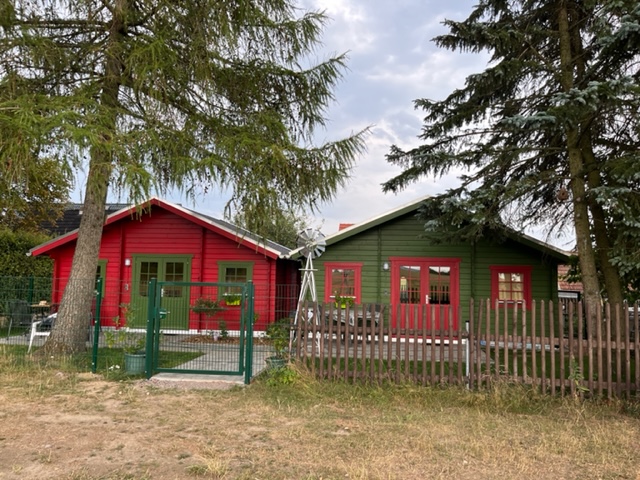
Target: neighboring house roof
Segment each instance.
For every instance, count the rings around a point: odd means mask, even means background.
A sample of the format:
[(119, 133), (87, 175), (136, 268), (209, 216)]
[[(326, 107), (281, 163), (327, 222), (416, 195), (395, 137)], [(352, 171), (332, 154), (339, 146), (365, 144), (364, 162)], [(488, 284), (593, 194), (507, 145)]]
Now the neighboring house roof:
[(583, 284), (580, 282), (569, 282), (565, 279), (570, 268), (570, 265), (558, 265), (558, 290), (561, 291), (578, 292), (583, 293)]
[[(123, 208), (107, 216), (104, 225), (107, 226), (125, 218), (133, 216), (149, 206), (157, 206), (224, 236), (232, 240), (261, 252), (272, 258), (286, 257), (290, 251), (288, 248), (249, 232), (228, 222), (205, 215), (161, 199), (154, 197), (140, 204)], [(33, 256), (40, 255), (77, 239), (78, 230), (77, 228), (31, 249), (26, 255)]]
[[(418, 210), (422, 203), (432, 197), (425, 196), (365, 221), (347, 227), (325, 237), (325, 241), (327, 246), (334, 244), (353, 236)], [(525, 234), (517, 232), (509, 229), (507, 235), (513, 240), (530, 247), (554, 258), (562, 262), (568, 262), (570, 253)], [(304, 247), (300, 247), (291, 251), (287, 258), (297, 259), (301, 256), (301, 252)]]
[[(79, 228), (80, 222), (82, 216), (83, 204), (75, 203), (70, 203), (66, 205), (62, 215), (59, 219), (54, 222), (46, 221), (42, 223), (41, 228), (52, 235), (57, 236), (63, 235)], [(129, 206), (128, 204), (116, 203), (108, 203), (105, 208), (106, 216)]]

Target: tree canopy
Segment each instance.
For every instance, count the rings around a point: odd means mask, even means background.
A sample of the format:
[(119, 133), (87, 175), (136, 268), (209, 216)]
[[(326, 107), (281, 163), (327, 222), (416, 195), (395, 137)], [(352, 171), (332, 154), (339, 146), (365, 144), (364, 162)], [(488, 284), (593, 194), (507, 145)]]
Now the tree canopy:
[(322, 13), (301, 11), (289, 0), (246, 0), (223, 2), (216, 0), (73, 0), (52, 1), (0, 0), (0, 110), (12, 109), (11, 127), (29, 137), (37, 148), (24, 151), (14, 147), (12, 161), (28, 166), (34, 151), (72, 167), (88, 166), (83, 213), (69, 283), (65, 291), (55, 328), (44, 347), (47, 351), (76, 351), (84, 348), (84, 314), (90, 307), (108, 189), (123, 190), (135, 203), (173, 186), (193, 195), (204, 189), (227, 187), (233, 189), (232, 203), (239, 204), (255, 218), (264, 218), (281, 204), (314, 206), (327, 199), (346, 181), (358, 155), (364, 149), (363, 132), (321, 145), (314, 142), (316, 130), (324, 126), (326, 108), (333, 99), (332, 90), (346, 68), (344, 54), (316, 61), (312, 56), (327, 18)]
[(72, 183), (71, 178), (67, 175), (58, 162), (34, 157), (33, 161), (27, 168), (29, 172), (20, 175), (18, 179), (12, 179), (10, 165), (5, 165), (0, 192), (0, 227), (16, 231), (36, 232), (41, 230), (43, 224), (54, 224), (62, 214), (69, 196), (70, 187)]
[(297, 247), (298, 236), (300, 232), (308, 227), (307, 220), (303, 211), (299, 209), (283, 209), (274, 211), (269, 219), (265, 220), (260, 220), (254, 223), (251, 218), (241, 211), (234, 214), (232, 220), (234, 224), (260, 236), (284, 246), (292, 249)]
[(52, 273), (52, 263), (50, 259), (44, 258), (35, 258), (27, 256), (27, 252), (32, 248), (41, 243), (47, 241), (50, 237), (42, 233), (36, 233), (20, 231), (18, 232), (4, 228), (0, 228), (0, 277), (50, 277)]
[(464, 170), (459, 187), (452, 189), (425, 207), (428, 228), (455, 227), (458, 239), (475, 239), (491, 231), (499, 231), (504, 222), (517, 227), (545, 223), (558, 230), (569, 224), (575, 229), (582, 278), (587, 298), (598, 301), (601, 277), (608, 299), (616, 303), (623, 299), (623, 286), (640, 275), (637, 248), (629, 248), (640, 239), (640, 197), (637, 167), (640, 161), (640, 84), (637, 64), (640, 54), (640, 5), (635, 1), (612, 2), (563, 0), (545, 1), (519, 1), (481, 0), (465, 21), (445, 21), (450, 33), (435, 38), (436, 45), (455, 51), (490, 52), (490, 63), (484, 71), (467, 77), (465, 85), (442, 100), (417, 99), (414, 105), (425, 113), (424, 124), (420, 137), (425, 143), (408, 151), (394, 145), (386, 159), (404, 170), (384, 184), (385, 191), (395, 191), (426, 175), (441, 175), (455, 168)]

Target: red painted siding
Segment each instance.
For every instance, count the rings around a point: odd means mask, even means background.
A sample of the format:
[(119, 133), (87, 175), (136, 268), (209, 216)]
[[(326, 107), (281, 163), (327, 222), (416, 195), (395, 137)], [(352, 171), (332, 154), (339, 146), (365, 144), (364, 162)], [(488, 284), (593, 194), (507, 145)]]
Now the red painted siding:
[[(218, 262), (231, 261), (251, 262), (253, 266), (253, 282), (257, 286), (256, 290), (267, 294), (256, 295), (255, 310), (260, 313), (261, 323), (273, 321), (275, 313), (275, 283), (277, 279), (278, 261), (248, 245), (239, 238), (235, 241), (216, 231), (214, 227), (208, 228), (154, 205), (151, 213), (138, 218), (128, 216), (106, 226), (103, 233), (99, 258), (106, 261), (105, 293), (101, 315), (103, 325), (113, 325), (113, 317), (119, 314), (119, 304), (130, 302), (130, 293), (133, 282), (132, 267), (124, 265), (125, 259), (138, 255), (183, 254), (191, 256), (191, 282), (218, 282)], [(52, 302), (59, 302), (70, 272), (75, 240), (59, 246), (46, 253), (55, 260), (56, 295)], [(228, 314), (228, 329), (236, 329), (238, 324), (239, 308), (230, 307)], [(189, 328), (198, 329), (199, 315), (190, 313)], [(198, 288), (192, 288), (190, 304), (199, 296)]]

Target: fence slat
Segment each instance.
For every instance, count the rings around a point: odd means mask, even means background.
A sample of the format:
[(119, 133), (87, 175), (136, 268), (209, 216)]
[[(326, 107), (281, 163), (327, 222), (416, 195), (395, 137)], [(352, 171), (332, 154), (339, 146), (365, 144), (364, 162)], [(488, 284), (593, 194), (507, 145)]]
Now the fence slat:
[(631, 386), (631, 338), (630, 325), (629, 310), (626, 304), (624, 306), (624, 349), (625, 361), (624, 365), (625, 375), (625, 390), (627, 398), (630, 398)]
[(528, 383), (527, 358), (527, 353), (534, 350), (533, 348), (529, 349), (530, 342), (527, 335), (527, 312), (526, 303), (523, 302), (522, 309), (522, 338), (521, 342), (522, 362), (522, 367), (523, 381), (525, 384)]
[(612, 368), (612, 357), (611, 340), (612, 336), (611, 327), (612, 320), (611, 313), (611, 307), (608, 303), (606, 306), (606, 323), (605, 321), (606, 342), (605, 346), (606, 350), (606, 364), (607, 370), (606, 374), (607, 382), (607, 394), (608, 398), (612, 398), (613, 389)]
[(636, 395), (638, 395), (640, 391), (640, 328), (640, 324), (638, 303), (636, 303), (633, 310), (634, 312), (634, 347), (635, 369), (635, 385)]
[(421, 341), (422, 339), (421, 350), (422, 354), (421, 359), (421, 379), (422, 385), (427, 385), (428, 380), (427, 369), (428, 347), (427, 324), (427, 310), (423, 309), (424, 314), (424, 318), (422, 318), (421, 333)]
[[(576, 304), (577, 309), (577, 313), (576, 318), (577, 318), (578, 352), (578, 362), (580, 378), (580, 397), (583, 398), (583, 392), (582, 390), (585, 386), (585, 378), (584, 351), (584, 319), (583, 315), (582, 302)], [(570, 306), (573, 311), (574, 302), (570, 302)]]
[(545, 333), (546, 329), (545, 325), (546, 321), (546, 311), (545, 302), (541, 300), (540, 305), (540, 324), (541, 332), (540, 330), (541, 348), (541, 391), (544, 395), (547, 390), (547, 380), (548, 376), (547, 373), (546, 362), (548, 342)]
[(616, 345), (615, 352), (615, 366), (612, 366), (612, 371), (615, 367), (615, 386), (616, 394), (619, 398), (621, 391), (622, 375), (621, 354), (620, 345), (621, 341), (620, 330), (620, 305), (614, 305), (612, 312), (612, 318), (615, 331), (611, 333), (615, 336)]
[(561, 397), (566, 397), (565, 372), (565, 349), (564, 330), (565, 326), (564, 321), (564, 316), (562, 310), (562, 306), (559, 301), (557, 304), (557, 309), (555, 309), (558, 320), (559, 326), (558, 332), (559, 338), (560, 367), (560, 393)]
[(512, 319), (511, 338), (512, 362), (513, 378), (517, 383), (519, 378), (518, 359), (518, 353), (517, 349), (518, 339), (518, 332), (517, 330), (519, 306), (517, 302), (513, 308), (512, 315)]
[(454, 342), (452, 314), (451, 308), (447, 308), (448, 314), (447, 316), (448, 320), (448, 338), (449, 342), (448, 349), (448, 383), (453, 385), (454, 357)]
[(550, 347), (550, 391), (552, 396), (556, 396), (556, 357), (555, 350), (556, 344), (555, 340), (554, 317), (554, 313), (553, 302), (549, 300), (548, 305), (548, 320)]
[(559, 314), (564, 315), (564, 311), (568, 315), (566, 316), (568, 327), (568, 335), (569, 355), (570, 393), (574, 399), (576, 396), (576, 382), (579, 378), (579, 371), (575, 357), (574, 333), (573, 310), (573, 302), (563, 303), (562, 305), (559, 301)]
[(532, 342), (531, 354), (532, 376), (532, 383), (536, 389), (538, 386), (537, 361), (537, 348), (539, 341), (537, 337), (536, 326), (536, 303), (534, 300), (532, 303), (531, 318), (532, 316), (531, 327), (531, 334)]

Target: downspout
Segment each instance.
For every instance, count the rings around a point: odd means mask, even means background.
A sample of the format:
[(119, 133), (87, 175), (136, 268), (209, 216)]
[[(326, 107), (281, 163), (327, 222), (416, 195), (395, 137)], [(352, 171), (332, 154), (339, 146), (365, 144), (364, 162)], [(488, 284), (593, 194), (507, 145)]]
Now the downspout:
[[(200, 256), (200, 264), (198, 278), (199, 283), (204, 281), (205, 262), (205, 258), (206, 238), (207, 230), (205, 227), (201, 227), (201, 233)], [(196, 329), (201, 331), (201, 326), (202, 314), (196, 314), (197, 320)], [(201, 287), (197, 287), (198, 292), (196, 298), (202, 297), (203, 293), (203, 287), (199, 286)], [(193, 295), (193, 292), (190, 293)]]
[[(267, 307), (266, 318), (262, 321), (268, 322), (276, 320), (275, 315), (275, 309), (277, 282), (277, 265), (279, 258), (278, 256), (274, 259), (270, 259), (270, 257), (266, 256), (268, 261), (269, 269), (269, 280), (268, 284), (269, 292), (269, 301)], [(254, 329), (255, 327), (255, 304), (254, 306)], [(255, 294), (255, 282), (253, 286)]]
[(476, 245), (476, 241), (472, 239), (471, 262), (471, 269), (470, 276), (471, 280), (470, 297), (475, 300), (476, 292), (476, 266), (477, 258)]
[[(120, 245), (119, 247), (120, 255), (118, 269), (118, 276), (124, 284), (126, 292), (129, 292), (129, 304), (131, 301), (131, 291), (132, 287), (131, 280), (131, 271), (133, 268), (133, 264), (127, 268), (124, 267), (124, 262), (126, 257), (125, 250), (126, 244), (124, 230), (124, 224), (120, 221), (120, 237), (119, 241)], [(123, 301), (123, 289), (118, 287), (118, 315), (120, 315), (119, 306), (126, 302)], [(106, 283), (107, 276), (105, 270), (104, 275), (104, 280)]]
[[(201, 232), (200, 259), (201, 257), (200, 264), (200, 269), (198, 279), (197, 281), (202, 282), (204, 281), (203, 273), (205, 268), (205, 251), (206, 235), (207, 229), (204, 227), (202, 227)], [(200, 290), (198, 296), (201, 296), (202, 292)]]
[(376, 304), (382, 304), (382, 267), (382, 229), (378, 226), (377, 233), (377, 271), (376, 275), (377, 281)]

